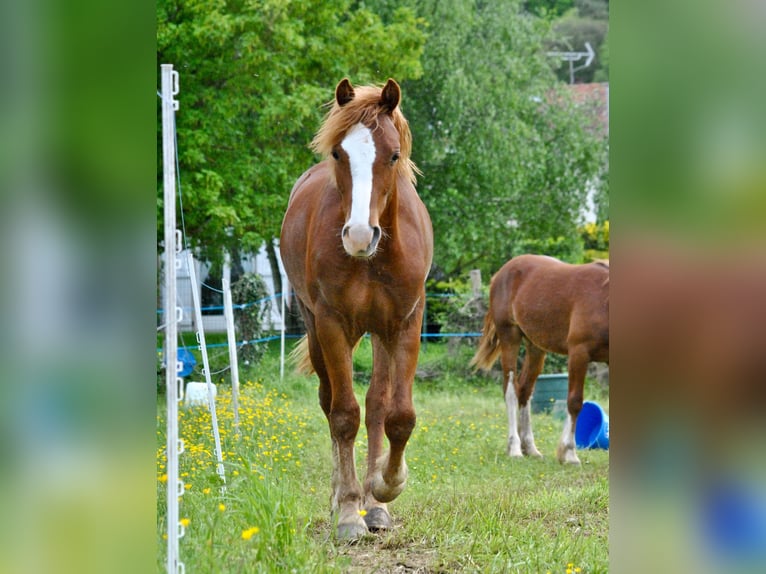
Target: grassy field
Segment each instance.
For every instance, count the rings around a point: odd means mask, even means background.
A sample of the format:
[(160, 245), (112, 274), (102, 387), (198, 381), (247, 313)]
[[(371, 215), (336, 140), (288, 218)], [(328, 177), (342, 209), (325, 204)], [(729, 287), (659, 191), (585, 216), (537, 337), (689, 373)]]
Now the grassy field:
[[(536, 573), (603, 572), (608, 571), (608, 452), (597, 450), (579, 452), (582, 468), (561, 467), (554, 457), (562, 423), (545, 414), (532, 417), (538, 446), (545, 456), (543, 460), (510, 460), (505, 454), (506, 418), (497, 379), (469, 375), (464, 369), (471, 349), (456, 349), (441, 343), (429, 343), (422, 354), (415, 394), (418, 423), (406, 450), (410, 473), (407, 489), (389, 507), (396, 527), (388, 533), (368, 536), (355, 544), (335, 543), (329, 509), (331, 458), (328, 427), (316, 399), (317, 379), (288, 375), (280, 382), (277, 354), (270, 352), (258, 370), (244, 374), (241, 392), (239, 436), (235, 432), (228, 384), (219, 384), (217, 405), (228, 483), (223, 493), (216, 477), (210, 414), (201, 408), (182, 410), (179, 425), (187, 449), (180, 459), (181, 476), (186, 485), (179, 512), (187, 532), (180, 542), (180, 555), (187, 572), (397, 572), (532, 572)], [(165, 540), (164, 394), (158, 398), (157, 438), (158, 502), (158, 571), (164, 570)], [(369, 343), (363, 344), (355, 356), (356, 394), (363, 408), (370, 363)], [(363, 425), (357, 438), (357, 467), (362, 478), (366, 453), (366, 434)], [(609, 406), (606, 392), (590, 383), (585, 397)]]

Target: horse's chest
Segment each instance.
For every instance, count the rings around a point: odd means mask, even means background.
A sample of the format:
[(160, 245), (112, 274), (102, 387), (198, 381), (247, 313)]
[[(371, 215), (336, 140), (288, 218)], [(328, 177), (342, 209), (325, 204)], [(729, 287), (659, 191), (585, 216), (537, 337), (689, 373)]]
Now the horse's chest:
[(378, 272), (349, 275), (337, 272), (320, 286), (321, 297), (331, 308), (349, 318), (367, 330), (383, 323), (401, 323), (411, 316), (419, 301), (421, 286), (414, 284), (405, 277), (396, 277)]

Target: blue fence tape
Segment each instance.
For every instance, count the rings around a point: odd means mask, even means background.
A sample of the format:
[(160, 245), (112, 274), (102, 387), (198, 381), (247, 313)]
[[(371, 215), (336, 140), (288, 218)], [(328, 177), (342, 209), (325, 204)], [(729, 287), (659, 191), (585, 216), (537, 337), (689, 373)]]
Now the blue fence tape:
[[(283, 294), (281, 293), (262, 298), (252, 302), (241, 304), (232, 304), (233, 309), (243, 309), (251, 306), (258, 305), (269, 300), (275, 300)], [(458, 296), (458, 294), (427, 293), (426, 298), (448, 298)], [(210, 306), (208, 307), (202, 307), (201, 311), (223, 310), (225, 306)], [(164, 309), (157, 309), (156, 313), (159, 315), (164, 315)], [(186, 306), (181, 309), (187, 310), (193, 307)]]
[[(464, 333), (421, 333), (421, 339), (426, 338), (444, 338), (467, 337), (481, 337), (482, 333), (478, 332), (466, 332)], [(272, 335), (270, 336), (246, 341), (236, 342), (236, 347), (241, 347), (247, 344), (256, 344), (281, 339), (281, 335)], [(228, 343), (212, 343), (205, 346), (208, 348), (215, 348), (228, 347)], [(186, 349), (200, 350), (202, 345), (184, 345), (183, 348)], [(285, 334), (285, 339), (298, 339), (304, 335), (290, 334)], [(156, 352), (160, 353), (164, 350), (158, 347)], [(370, 337), (367, 333), (364, 337)]]

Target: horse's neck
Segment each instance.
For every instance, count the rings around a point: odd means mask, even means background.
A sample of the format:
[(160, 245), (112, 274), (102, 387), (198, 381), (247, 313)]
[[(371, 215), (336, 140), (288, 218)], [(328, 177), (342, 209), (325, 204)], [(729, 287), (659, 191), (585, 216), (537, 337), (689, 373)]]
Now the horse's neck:
[(400, 192), (397, 186), (394, 186), (394, 188), (391, 192), (391, 196), (380, 218), (380, 222), (381, 226), (385, 231), (389, 238), (398, 240), (399, 234), (399, 219), (401, 215), (400, 208)]

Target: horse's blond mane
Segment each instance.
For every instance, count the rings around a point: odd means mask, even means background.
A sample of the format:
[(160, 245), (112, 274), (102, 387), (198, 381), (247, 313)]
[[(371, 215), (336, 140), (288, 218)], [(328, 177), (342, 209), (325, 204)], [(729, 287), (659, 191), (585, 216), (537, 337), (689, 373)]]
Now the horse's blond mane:
[[(310, 145), (312, 150), (326, 158), (332, 151), (333, 147), (341, 142), (345, 134), (357, 123), (362, 123), (372, 129), (377, 125), (379, 115), (387, 112), (380, 103), (382, 88), (373, 86), (355, 86), (353, 99), (341, 107), (334, 99), (325, 105), (331, 108), (325, 117), (322, 125), (316, 134)], [(420, 173), (411, 158), (412, 139), (408, 123), (398, 105), (390, 115), (399, 134), (400, 142), (400, 160), (396, 163), (398, 172), (415, 184), (416, 180), (416, 174)]]

